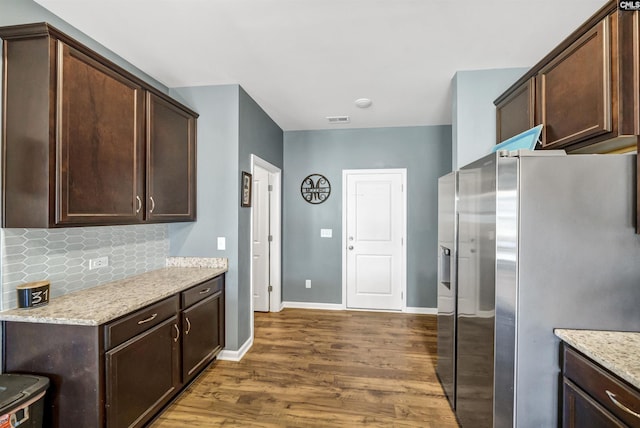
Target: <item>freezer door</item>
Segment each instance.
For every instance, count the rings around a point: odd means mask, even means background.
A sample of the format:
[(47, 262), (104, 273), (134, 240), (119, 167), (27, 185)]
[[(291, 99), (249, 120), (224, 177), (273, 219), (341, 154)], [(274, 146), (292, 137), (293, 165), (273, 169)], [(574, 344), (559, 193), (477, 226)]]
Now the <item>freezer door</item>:
[(455, 263), (456, 245), (456, 172), (440, 177), (438, 189), (438, 335), (438, 356), (436, 370), (441, 383), (451, 405), (455, 410), (455, 364), (456, 282), (456, 267)]
[(495, 312), (496, 210), (496, 155), (486, 157), (467, 166), (460, 170), (458, 176), (458, 208), (459, 214), (457, 268), (457, 343), (456, 393), (456, 413), (463, 427), (493, 427), (494, 331)]

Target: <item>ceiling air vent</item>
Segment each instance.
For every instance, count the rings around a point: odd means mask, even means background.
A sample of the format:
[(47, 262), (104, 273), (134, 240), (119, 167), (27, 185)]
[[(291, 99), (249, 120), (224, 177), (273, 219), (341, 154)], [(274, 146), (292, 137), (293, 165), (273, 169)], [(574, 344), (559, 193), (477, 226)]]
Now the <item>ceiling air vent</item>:
[(328, 116), (326, 118), (330, 124), (338, 124), (349, 123), (350, 121), (350, 117), (348, 116)]

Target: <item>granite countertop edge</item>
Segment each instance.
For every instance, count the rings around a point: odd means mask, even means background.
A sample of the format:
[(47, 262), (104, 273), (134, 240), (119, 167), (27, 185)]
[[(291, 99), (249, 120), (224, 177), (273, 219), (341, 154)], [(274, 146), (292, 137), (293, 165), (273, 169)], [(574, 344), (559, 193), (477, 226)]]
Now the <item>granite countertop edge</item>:
[(0, 321), (96, 326), (101, 325), (178, 293), (193, 286), (227, 272), (228, 268), (182, 267), (166, 267), (64, 295), (51, 298), (48, 304), (40, 307), (25, 309), (12, 309), (0, 312)]
[(556, 328), (554, 332), (556, 336), (591, 359), (640, 390), (640, 336), (640, 332), (629, 332), (562, 329)]

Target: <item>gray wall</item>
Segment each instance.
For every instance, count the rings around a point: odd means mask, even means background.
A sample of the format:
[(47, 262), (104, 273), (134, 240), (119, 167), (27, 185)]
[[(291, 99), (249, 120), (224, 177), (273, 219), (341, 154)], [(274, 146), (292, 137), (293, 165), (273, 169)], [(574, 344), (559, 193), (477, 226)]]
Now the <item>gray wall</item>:
[[(238, 153), (238, 85), (210, 86), (172, 89), (171, 96), (178, 96), (192, 106), (201, 115), (198, 119), (197, 154), (197, 221), (193, 223), (177, 223), (169, 225), (170, 249), (170, 256), (217, 257), (226, 257), (228, 261), (228, 271), (226, 277), (226, 327), (227, 349), (237, 350), (242, 342), (238, 342), (238, 287), (238, 235), (238, 202), (239, 180), (234, 179), (237, 175)], [(217, 250), (217, 237), (226, 237), (226, 250), (221, 251)]]
[[(338, 304), (342, 302), (342, 259), (341, 246), (342, 224), (342, 169), (407, 168), (408, 206), (407, 243), (407, 307), (437, 308), (436, 268), (437, 226), (437, 178), (451, 171), (451, 126), (444, 126), (305, 131), (293, 131), (284, 133), (284, 153), (285, 177), (283, 187), (283, 237), (283, 301)], [(307, 204), (300, 195), (300, 182), (311, 173), (323, 174), (329, 179), (332, 189), (329, 199), (322, 205)], [(320, 238), (320, 228), (333, 228), (333, 238)], [(313, 281), (310, 290), (304, 287), (305, 278)]]
[[(237, 85), (172, 88), (171, 94), (183, 100), (199, 112), (198, 127), (198, 163), (197, 167), (198, 205), (198, 222), (187, 224), (173, 224), (169, 225), (170, 255), (178, 256), (227, 257), (229, 270), (226, 279), (226, 316), (227, 350), (238, 350), (250, 336), (250, 262), (249, 257), (250, 209), (240, 208), (239, 191), (241, 170), (250, 171), (250, 155), (254, 154), (282, 168), (283, 132), (251, 98), (244, 90)], [(217, 250), (217, 237), (226, 237), (226, 251)]]
[(458, 71), (453, 78), (452, 84), (453, 88), (452, 113), (453, 142), (452, 157), (453, 169), (459, 168), (489, 153), (496, 142), (496, 121), (494, 100), (526, 72), (529, 68), (511, 68), (471, 71)]
[[(240, 115), (239, 128), (239, 154), (238, 171), (236, 175), (238, 184), (240, 179), (240, 171), (251, 172), (251, 153), (283, 170), (283, 131), (240, 86), (239, 91), (239, 111)], [(238, 292), (238, 332), (240, 340), (249, 338), (251, 333), (250, 316), (251, 305), (250, 274), (250, 251), (251, 247), (250, 236), (251, 225), (250, 220), (250, 208), (240, 208), (238, 218), (239, 265)], [(236, 191), (236, 206), (240, 206), (239, 191)]]

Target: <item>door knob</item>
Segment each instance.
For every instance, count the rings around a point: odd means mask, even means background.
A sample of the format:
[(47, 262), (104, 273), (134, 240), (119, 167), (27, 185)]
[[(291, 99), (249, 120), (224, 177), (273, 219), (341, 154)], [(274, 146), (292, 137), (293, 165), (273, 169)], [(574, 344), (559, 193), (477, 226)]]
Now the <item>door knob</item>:
[(349, 246), (348, 248), (349, 250), (353, 250), (354, 247), (353, 246)]

